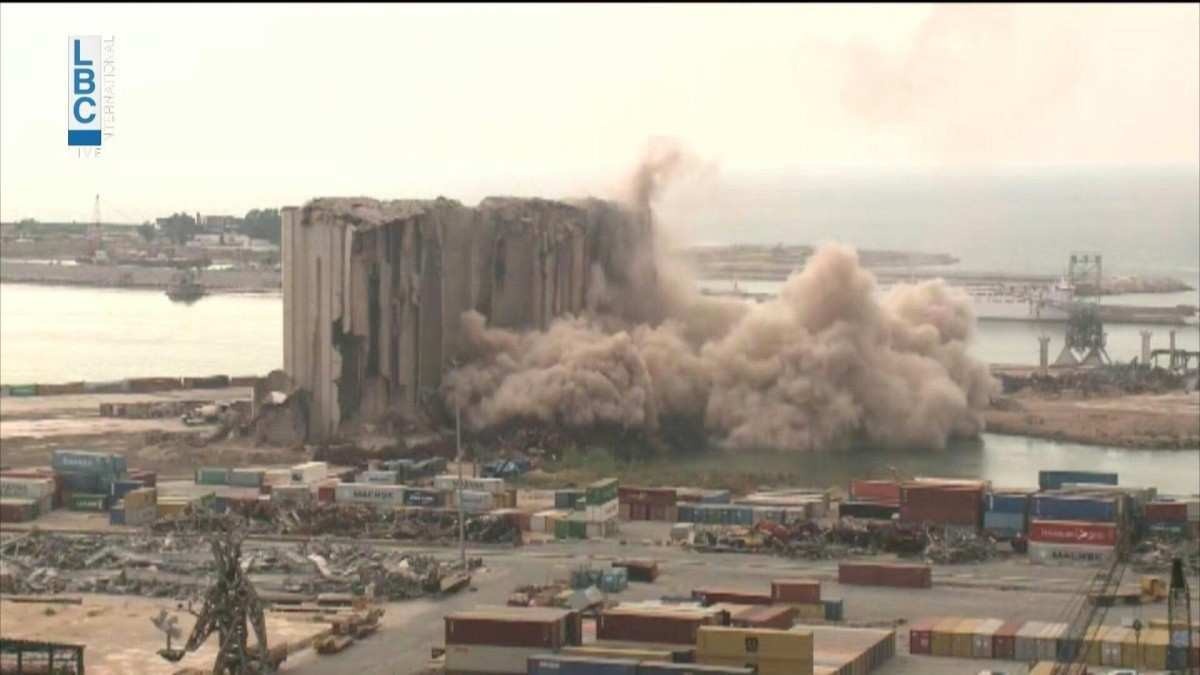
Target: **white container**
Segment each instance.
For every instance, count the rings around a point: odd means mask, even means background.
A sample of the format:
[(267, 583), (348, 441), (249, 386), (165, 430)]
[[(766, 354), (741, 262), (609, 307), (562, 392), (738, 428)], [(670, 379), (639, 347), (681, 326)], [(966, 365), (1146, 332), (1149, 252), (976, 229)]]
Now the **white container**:
[(594, 521), (585, 523), (586, 533), (588, 539), (602, 539), (614, 535), (617, 531), (617, 519), (612, 519), (607, 521)]
[(604, 522), (616, 519), (619, 513), (619, 501), (615, 499), (609, 502), (594, 506), (589, 504), (585, 509), (585, 519), (590, 522)]
[(313, 483), (325, 479), (328, 473), (328, 465), (324, 462), (317, 462), (313, 461), (295, 465), (291, 469), (291, 480), (295, 483)]
[(555, 519), (561, 519), (567, 517), (567, 512), (551, 509), (534, 513), (531, 517), (531, 521), (530, 530), (534, 532), (553, 534), (553, 523)]
[(527, 672), (527, 661), (530, 656), (549, 653), (553, 651), (544, 647), (510, 647), (504, 646), (447, 644), (445, 650), (445, 671), (467, 673), (509, 673), (522, 675)]
[(358, 481), (362, 483), (397, 485), (397, 472), (384, 470), (369, 470), (363, 472), (358, 475)]
[(495, 501), (494, 494), (490, 492), (465, 489), (461, 491), (461, 506), (463, 511), (467, 513), (481, 513), (493, 510)]
[(339, 483), (335, 489), (335, 501), (339, 503), (363, 503), (384, 506), (404, 506), (404, 486), (366, 483)]
[(1025, 623), (1018, 632), (1014, 642), (1015, 660), (1027, 662), (1037, 661), (1039, 652), (1038, 646), (1040, 637), (1046, 626), (1044, 622), (1031, 621)]
[(1113, 546), (1105, 546), (1074, 544), (1064, 544), (1028, 541), (1028, 554), (1031, 563), (1040, 564), (1059, 564), (1096, 565), (1110, 560), (1115, 550)]
[(55, 488), (55, 483), (53, 479), (41, 478), (29, 478), (5, 477), (0, 479), (0, 497), (5, 498), (28, 499), (37, 501), (46, 496), (52, 496)]
[(1038, 656), (1040, 660), (1047, 661), (1057, 661), (1057, 642), (1067, 630), (1067, 625), (1062, 623), (1051, 623), (1046, 625), (1039, 637), (1038, 644)]
[(973, 658), (988, 659), (993, 658), (993, 636), (995, 632), (1001, 628), (1004, 624), (1003, 620), (993, 619), (980, 621), (975, 627), (975, 633), (972, 638)]
[[(462, 486), (463, 490), (481, 491), (493, 493), (503, 492), (506, 486), (502, 478), (479, 478), (463, 477)], [(444, 474), (434, 478), (433, 485), (436, 490), (456, 490), (458, 486), (458, 476), (451, 474)]]

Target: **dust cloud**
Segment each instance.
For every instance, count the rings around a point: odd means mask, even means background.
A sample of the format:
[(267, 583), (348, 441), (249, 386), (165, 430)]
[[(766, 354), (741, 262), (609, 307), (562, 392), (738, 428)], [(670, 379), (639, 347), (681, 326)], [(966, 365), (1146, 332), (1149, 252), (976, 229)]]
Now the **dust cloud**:
[[(472, 311), (462, 316), (470, 360), (446, 375), (446, 402), (462, 406), (465, 424), (476, 430), (517, 422), (553, 424), (579, 429), (613, 427), (655, 433), (671, 418), (702, 424), (709, 435), (731, 447), (814, 451), (835, 450), (859, 441), (882, 447), (944, 447), (950, 438), (975, 436), (984, 428), (981, 414), (996, 386), (986, 365), (970, 356), (967, 348), (975, 321), (966, 295), (937, 281), (897, 287), (877, 300), (873, 275), (861, 266), (854, 249), (838, 244), (822, 245), (799, 273), (791, 275), (777, 298), (758, 304), (701, 295), (684, 265), (662, 254), (665, 229), (647, 227), (645, 242), (633, 242), (623, 283), (610, 283), (601, 270), (593, 270), (594, 301), (584, 315), (559, 318), (547, 330), (521, 333), (487, 326), (484, 316)], [(647, 215), (659, 191), (692, 160), (677, 148), (655, 145), (634, 173), (629, 192), (630, 207)]]

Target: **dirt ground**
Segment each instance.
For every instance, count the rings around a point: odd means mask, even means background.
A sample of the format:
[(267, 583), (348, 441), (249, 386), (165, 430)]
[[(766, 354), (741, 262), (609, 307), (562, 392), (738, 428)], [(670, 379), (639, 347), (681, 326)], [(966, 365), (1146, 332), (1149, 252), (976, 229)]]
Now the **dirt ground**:
[(1070, 396), (1052, 397), (1024, 390), (1006, 401), (1004, 407), (994, 407), (984, 412), (988, 432), (1029, 436), (1091, 444), (1152, 449), (1200, 449), (1200, 393), (1141, 394), (1110, 397), (1078, 398)]
[[(195, 619), (185, 611), (179, 611), (173, 601), (131, 597), (84, 595), (82, 605), (62, 605), (0, 601), (0, 613), (3, 617), (4, 635), (11, 638), (56, 641), (87, 645), (84, 654), (86, 672), (96, 675), (168, 675), (187, 667), (210, 669), (216, 654), (216, 637), (212, 638), (201, 647), (175, 665), (157, 656), (156, 651), (166, 646), (164, 636), (149, 619), (163, 609), (176, 616), (185, 641)], [(328, 629), (328, 624), (305, 622), (270, 613), (267, 617), (268, 640), (271, 645), (283, 641), (299, 651), (314, 637)], [(172, 647), (182, 646), (182, 641), (173, 641)], [(289, 670), (285, 661), (283, 672)]]
[(172, 401), (218, 401), (247, 400), (252, 396), (249, 388), (234, 387), (222, 389), (182, 390), (140, 394), (93, 394), (29, 397), (5, 397), (0, 400), (0, 463), (6, 467), (49, 465), (52, 449), (65, 448), (125, 454), (129, 466), (157, 471), (164, 475), (187, 475), (197, 467), (205, 465), (290, 465), (305, 458), (303, 454), (286, 448), (256, 447), (251, 439), (234, 439), (203, 445), (199, 440), (216, 429), (211, 425), (188, 427), (176, 417), (137, 419), (103, 417), (99, 415), (99, 404)]

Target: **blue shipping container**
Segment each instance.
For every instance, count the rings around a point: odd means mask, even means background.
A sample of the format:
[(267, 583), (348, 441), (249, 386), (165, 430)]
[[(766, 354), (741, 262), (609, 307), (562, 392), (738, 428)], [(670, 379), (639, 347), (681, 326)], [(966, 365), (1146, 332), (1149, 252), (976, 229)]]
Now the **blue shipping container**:
[(555, 509), (563, 509), (567, 510), (574, 509), (579, 502), (583, 500), (585, 494), (583, 490), (557, 490), (555, 493)]
[(693, 504), (680, 503), (677, 507), (677, 522), (686, 523), (692, 523), (696, 522), (695, 507)]
[(142, 481), (124, 480), (118, 480), (112, 483), (111, 493), (115, 501), (121, 499), (129, 492), (144, 487)]
[(827, 599), (822, 601), (824, 608), (824, 618), (828, 621), (841, 621), (844, 617), (844, 601), (841, 599)]
[(1024, 513), (1012, 513), (989, 511), (984, 513), (983, 529), (1003, 538), (1009, 538), (1026, 531), (1026, 517)]
[(638, 666), (638, 675), (753, 675), (755, 671), (749, 667), (741, 667), (706, 665), (691, 663), (676, 663), (644, 662)]
[(109, 511), (110, 517), (110, 525), (124, 525), (126, 524), (124, 507), (120, 508), (114, 508)]
[(527, 662), (527, 675), (638, 675), (638, 662), (631, 659), (614, 659), (562, 656), (546, 654), (531, 656)]
[(1049, 495), (1035, 495), (1030, 515), (1035, 518), (1049, 520), (1073, 520), (1095, 522), (1116, 522), (1119, 514), (1116, 498)]
[(1039, 471), (1039, 488), (1043, 490), (1059, 489), (1065, 483), (1085, 483), (1109, 485), (1118, 485), (1118, 473), (1081, 471), (1057, 470)]
[(1026, 514), (1028, 509), (1029, 499), (1029, 494), (997, 493), (992, 493), (985, 496), (985, 507), (987, 511), (1006, 513)]

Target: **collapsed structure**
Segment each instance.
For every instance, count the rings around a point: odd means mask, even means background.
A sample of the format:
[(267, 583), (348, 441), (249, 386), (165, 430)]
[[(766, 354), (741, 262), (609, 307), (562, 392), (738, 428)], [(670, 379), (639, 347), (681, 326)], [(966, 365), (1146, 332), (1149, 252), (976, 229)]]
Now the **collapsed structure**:
[(364, 198), (319, 199), (283, 210), (284, 361), (287, 374), (308, 396), (308, 433), (310, 440), (328, 439), (340, 429), (394, 415), (410, 418), (421, 414), (426, 404), (435, 401), (444, 373), (458, 363), (468, 346), (463, 338), (462, 315), (472, 309), (486, 318), (489, 325), (514, 329), (545, 329), (556, 316), (583, 311), (596, 286), (621, 284), (629, 264), (619, 258), (648, 239), (649, 219), (614, 203), (591, 199), (577, 202), (491, 197), (472, 208), (450, 199), (382, 201)]

